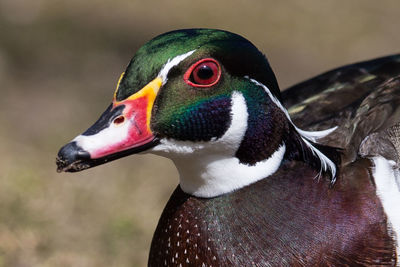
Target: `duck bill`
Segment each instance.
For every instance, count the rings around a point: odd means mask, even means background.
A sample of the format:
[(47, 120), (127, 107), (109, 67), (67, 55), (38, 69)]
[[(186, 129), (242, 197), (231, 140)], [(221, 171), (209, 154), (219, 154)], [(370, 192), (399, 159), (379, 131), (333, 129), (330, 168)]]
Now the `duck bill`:
[(156, 78), (139, 91), (122, 101), (117, 101), (115, 95), (113, 102), (93, 125), (83, 133), (61, 148), (56, 159), (57, 167), (57, 172), (74, 172), (83, 170), (132, 154), (144, 151), (156, 145), (158, 142), (150, 128), (151, 111), (157, 94), (162, 84), (161, 78)]

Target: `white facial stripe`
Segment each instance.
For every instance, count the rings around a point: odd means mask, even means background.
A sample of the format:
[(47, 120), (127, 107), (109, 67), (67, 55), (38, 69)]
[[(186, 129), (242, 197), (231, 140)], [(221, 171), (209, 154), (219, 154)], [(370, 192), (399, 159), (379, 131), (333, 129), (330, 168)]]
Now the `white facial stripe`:
[(171, 60), (172, 59), (168, 59), (167, 63), (163, 66), (158, 75), (162, 80), (163, 82), (162, 84), (164, 85), (167, 81), (167, 76), (170, 70), (175, 66), (176, 66), (186, 58), (195, 52), (197, 50), (193, 50), (183, 54), (179, 55), (175, 57)]
[(73, 139), (77, 144), (80, 147), (86, 151), (89, 152), (92, 157), (95, 156), (98, 151), (103, 149), (107, 147), (107, 146), (111, 146), (118, 142), (128, 139), (129, 128), (132, 123), (131, 121), (127, 121), (121, 125), (117, 126), (112, 123), (111, 122), (110, 126), (93, 135), (80, 135)]
[(287, 118), (302, 138), (302, 139), (311, 150), (314, 155), (318, 156), (321, 162), (321, 167), (325, 172), (329, 169), (331, 173), (333, 178), (333, 182), (335, 181), (336, 173), (336, 167), (334, 163), (320, 151), (311, 144), (308, 140), (313, 142), (317, 142), (317, 140), (322, 138), (328, 135), (338, 128), (337, 126), (326, 130), (320, 131), (308, 131), (302, 130), (295, 126), (291, 119), (289, 114), (287, 110), (283, 106), (280, 102), (271, 92), (265, 85), (255, 80), (245, 76), (247, 78), (252, 82), (257, 85), (263, 88), (271, 99), (284, 113)]
[(240, 163), (238, 158), (234, 156), (241, 143), (247, 129), (248, 114), (246, 102), (243, 95), (240, 92), (234, 91), (231, 98), (232, 102), (231, 109), (231, 124), (227, 131), (221, 138), (207, 142), (198, 142), (180, 141), (163, 139), (160, 144), (152, 149), (154, 153), (169, 157), (173, 160), (180, 174), (180, 184), (183, 191), (190, 194), (200, 197), (213, 197), (233, 191), (267, 177), (274, 173), (279, 167), (283, 158), (286, 149), (284, 144), (269, 158), (258, 163), (253, 166)]
[(387, 160), (380, 156), (372, 158), (375, 166), (373, 170), (373, 174), (376, 187), (376, 192), (381, 201), (383, 207), (389, 222), (391, 225), (392, 235), (396, 242), (397, 259), (397, 263), (400, 264), (400, 195), (400, 170), (395, 168), (395, 162)]

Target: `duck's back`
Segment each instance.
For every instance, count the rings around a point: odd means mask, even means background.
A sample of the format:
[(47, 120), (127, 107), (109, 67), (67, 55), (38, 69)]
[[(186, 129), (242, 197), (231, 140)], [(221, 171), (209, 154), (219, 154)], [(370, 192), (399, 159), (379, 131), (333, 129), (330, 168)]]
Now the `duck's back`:
[(298, 126), (307, 129), (322, 129), (338, 126), (337, 130), (320, 142), (322, 143), (341, 148), (345, 151), (344, 163), (355, 161), (358, 155), (365, 157), (381, 155), (399, 164), (400, 146), (400, 55), (394, 55), (347, 66), (330, 71), (285, 90), (282, 94), (283, 102), (288, 109), (292, 119)]
[[(347, 66), (331, 71), (293, 87), (284, 92), (284, 98), (295, 123), (307, 129), (330, 127), (338, 127), (335, 131), (323, 139), (319, 140), (320, 143), (341, 148), (342, 152), (342, 164), (341, 169), (349, 168), (361, 161), (369, 161), (371, 165), (368, 169), (370, 173), (370, 177), (389, 224), (390, 233), (394, 240), (398, 240), (400, 233), (400, 99), (400, 54)], [(397, 260), (399, 265), (400, 259), (399, 253), (400, 247), (397, 241)], [(353, 173), (359, 172), (359, 168), (352, 168)]]

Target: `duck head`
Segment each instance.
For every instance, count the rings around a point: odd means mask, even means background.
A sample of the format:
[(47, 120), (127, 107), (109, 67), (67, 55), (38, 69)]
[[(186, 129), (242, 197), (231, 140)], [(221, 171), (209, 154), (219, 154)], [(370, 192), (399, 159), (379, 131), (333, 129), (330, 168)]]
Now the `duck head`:
[(156, 37), (139, 49), (120, 78), (111, 104), (94, 125), (60, 149), (57, 159), (58, 171), (76, 172), (132, 154), (142, 152), (149, 152), (165, 156), (173, 160), (180, 174), (180, 186), (185, 192), (201, 197), (211, 197), (230, 192), (273, 174), (284, 160), (301, 160), (307, 162), (312, 167), (335, 176), (335, 163), (322, 153), (313, 142), (318, 138), (329, 134), (333, 129), (316, 132), (303, 131), (294, 126), (286, 110), (281, 104), (278, 84), (266, 58), (252, 43), (240, 36), (226, 31), (205, 29), (190, 29), (170, 32)]

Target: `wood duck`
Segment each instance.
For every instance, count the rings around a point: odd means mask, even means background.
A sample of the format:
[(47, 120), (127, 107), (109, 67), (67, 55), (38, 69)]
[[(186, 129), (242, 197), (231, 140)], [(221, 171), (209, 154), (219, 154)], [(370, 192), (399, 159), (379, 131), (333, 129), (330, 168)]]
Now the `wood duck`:
[(400, 54), (339, 68), (288, 89), (281, 94), (274, 74), (266, 58), (252, 43), (240, 36), (226, 31), (207, 29), (189, 29), (174, 31), (158, 36), (139, 49), (120, 78), (111, 104), (93, 126), (60, 149), (57, 159), (58, 171), (76, 172), (138, 152), (152, 153), (170, 158), (179, 170), (179, 184), (163, 211), (152, 241), (148, 266), (399, 266), (400, 201)]

